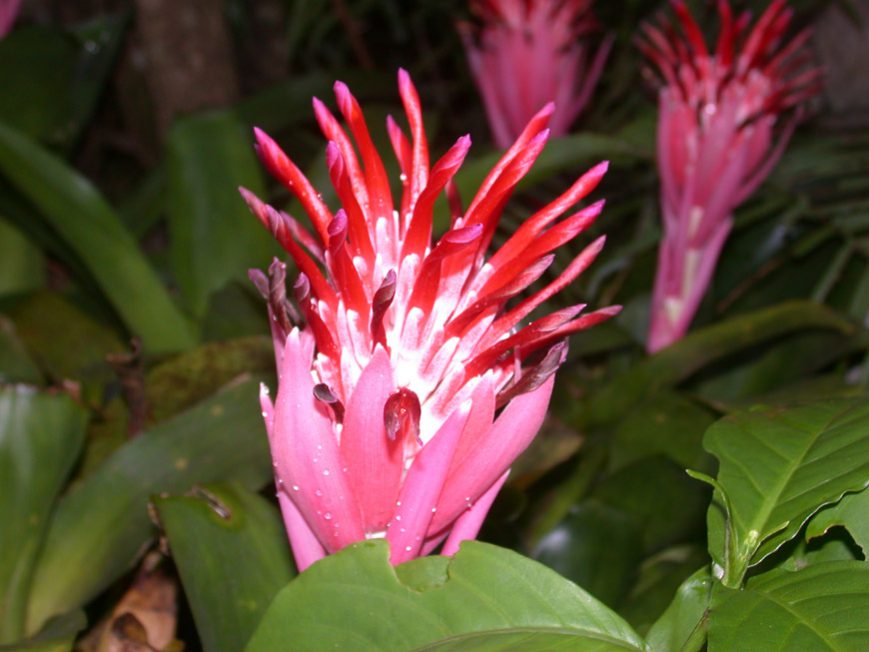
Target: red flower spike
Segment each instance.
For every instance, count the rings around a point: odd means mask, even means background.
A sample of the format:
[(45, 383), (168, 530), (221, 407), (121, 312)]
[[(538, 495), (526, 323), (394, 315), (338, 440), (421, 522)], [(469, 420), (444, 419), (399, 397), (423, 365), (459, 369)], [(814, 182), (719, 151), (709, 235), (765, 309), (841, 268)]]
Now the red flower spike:
[[(647, 348), (652, 353), (680, 339), (688, 328), (714, 273), (716, 261), (732, 226), (733, 212), (762, 182), (774, 166), (786, 146), (800, 113), (799, 106), (819, 90), (819, 71), (808, 66), (804, 46), (809, 34), (805, 30), (788, 43), (783, 38), (793, 14), (784, 0), (773, 0), (752, 28), (747, 12), (734, 19), (728, 0), (717, 0), (720, 27), (715, 49), (710, 52), (695, 21), (683, 0), (670, 0), (682, 33), (662, 18), (663, 28), (647, 24), (638, 46), (659, 73), (659, 112), (657, 154), (664, 230), (652, 300)], [(780, 114), (795, 107), (799, 109), (778, 126)]]
[[(471, 145), (465, 135), (431, 168), (418, 96), (406, 72), (399, 72), (399, 87), (412, 137), (407, 139), (393, 120), (386, 124), (405, 179), (398, 212), (393, 212), (385, 175), (358, 105), (344, 85), (335, 85), (340, 108), (361, 155), (361, 166), (349, 135), (323, 104), (315, 100), (314, 109), (327, 141), (327, 167), (341, 205), (333, 216), (295, 166), (263, 133), (256, 136), (264, 163), (297, 194), (311, 217), (317, 235), (308, 234), (291, 218), (242, 191), (252, 211), (284, 247), (302, 272), (293, 289), (298, 316), (288, 310), (282, 268), (273, 266), (271, 279), (253, 273), (256, 285), (268, 299), (280, 376), (276, 405), (265, 396), (262, 402), (279, 479), (279, 500), (299, 568), (358, 539), (384, 537), (390, 542), (393, 564), (429, 552), (447, 539), (453, 550), (462, 538), (475, 535), (511, 464), (539, 429), (552, 389), (552, 376), (564, 359), (567, 335), (616, 314), (617, 307), (578, 317), (578, 306), (523, 324), (530, 313), (576, 278), (601, 250), (603, 238), (588, 246), (558, 277), (508, 310), (507, 302), (534, 285), (555, 260), (554, 250), (576, 237), (601, 211), (602, 201), (560, 218), (594, 189), (607, 166), (594, 167), (562, 195), (539, 211), (487, 263), (486, 250), (506, 201), (545, 145), (552, 104), (539, 111), (484, 181), (463, 217), (452, 182)], [(449, 194), (454, 226), (435, 242), (431, 242), (433, 204), (442, 191)], [(467, 475), (465, 468), (479, 470), (478, 477)]]

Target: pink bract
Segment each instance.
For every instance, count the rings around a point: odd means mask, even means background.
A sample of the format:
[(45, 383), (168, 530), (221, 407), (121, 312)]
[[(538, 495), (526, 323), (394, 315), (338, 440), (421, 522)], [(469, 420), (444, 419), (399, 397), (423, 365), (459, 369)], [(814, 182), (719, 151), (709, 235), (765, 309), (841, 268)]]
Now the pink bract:
[[(538, 113), (484, 181), (465, 211), (451, 183), (471, 144), (465, 135), (431, 168), (418, 97), (407, 73), (399, 71), (399, 88), (410, 128), (409, 138), (391, 118), (386, 125), (401, 169), (402, 198), (395, 206), (385, 167), (371, 139), (359, 105), (343, 83), (335, 83), (336, 103), (354, 141), (323, 103), (314, 99), (315, 114), (328, 142), (325, 161), (342, 208), (333, 213), (307, 179), (271, 138), (256, 130), (257, 149), (265, 167), (295, 195), (310, 218), (312, 230), (241, 189), (251, 209), (292, 258), (299, 272), (291, 302), (286, 295), (286, 265), (275, 260), (268, 276), (254, 269), (250, 276), (268, 302), (278, 373), (278, 389), (274, 404), (263, 386), (261, 402), (274, 462), (278, 495), (294, 554), (300, 569), (356, 541), (385, 536), (396, 564), (443, 546), (443, 554), (452, 554), (462, 539), (474, 538), (514, 459), (528, 446), (545, 419), (556, 370), (566, 354), (566, 336), (615, 315), (617, 306), (585, 314), (580, 304), (521, 325), (541, 303), (573, 281), (593, 260), (603, 245), (602, 237), (587, 245), (557, 277), (519, 301), (518, 296), (550, 267), (556, 250), (584, 231), (601, 212), (601, 201), (558, 219), (594, 189), (606, 170), (605, 162), (591, 169), (558, 198), (535, 213), (487, 260), (486, 253), (505, 203), (546, 143), (551, 104)], [(446, 190), (453, 213), (449, 229), (432, 244), (434, 201)]]
[(0, 0), (0, 39), (6, 36), (11, 30), (18, 15), (20, 8), (20, 0)]
[(597, 25), (592, 13), (592, 0), (476, 0), (471, 2), (471, 8), (478, 18), (476, 23), (461, 23), (459, 27), (473, 76), (482, 96), (493, 136), (498, 147), (505, 148), (512, 143), (535, 113), (549, 102), (555, 102), (556, 108), (549, 126), (554, 137), (564, 135), (587, 104), (600, 77), (612, 44), (608, 36), (594, 52), (589, 38)]
[(778, 161), (801, 113), (794, 110), (782, 126), (778, 124), (781, 115), (799, 106), (818, 90), (819, 71), (809, 65), (805, 44), (810, 34), (805, 30), (789, 41), (783, 38), (793, 14), (783, 0), (773, 0), (751, 29), (748, 12), (734, 18), (728, 0), (718, 0), (719, 34), (714, 50), (708, 49), (700, 29), (682, 0), (671, 0), (682, 33), (664, 18), (659, 25), (647, 24), (638, 45), (659, 72), (646, 71), (660, 84), (657, 147), (657, 161), (661, 184), (661, 203), (664, 227), (653, 294), (647, 348), (653, 353), (684, 336), (710, 283), (720, 253), (733, 224), (733, 211), (763, 182)]

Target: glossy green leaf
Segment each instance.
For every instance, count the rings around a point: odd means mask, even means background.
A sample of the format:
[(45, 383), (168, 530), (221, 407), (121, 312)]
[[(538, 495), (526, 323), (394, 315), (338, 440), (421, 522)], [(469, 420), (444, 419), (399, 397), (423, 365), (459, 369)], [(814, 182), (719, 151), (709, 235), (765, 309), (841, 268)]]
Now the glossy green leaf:
[(702, 449), (702, 439), (706, 429), (715, 421), (715, 416), (707, 409), (674, 392), (662, 391), (634, 408), (619, 422), (615, 431), (610, 451), (609, 466), (611, 470), (617, 470), (644, 457), (662, 453), (683, 468), (708, 468), (709, 457)]
[(393, 650), (437, 649), (436, 644), (457, 646), (458, 636), (476, 650), (498, 650), (498, 638), (509, 643), (526, 640), (544, 641), (551, 645), (555, 636), (565, 636), (560, 645), (573, 644), (573, 649), (642, 650), (643, 640), (619, 617), (579, 588), (550, 570), (511, 551), (478, 542), (465, 542), (446, 567), (440, 559), (418, 560), (414, 564), (432, 563), (443, 572), (437, 584), (429, 576), (428, 585), (421, 591), (402, 583), (400, 576), (388, 563), (388, 544), (383, 541), (369, 541), (355, 545), (312, 566), (278, 594), (246, 650), (250, 651), (347, 649), (388, 651)]
[(678, 594), (680, 587), (698, 568), (708, 563), (708, 554), (704, 546), (696, 544), (683, 544), (664, 549), (641, 563), (635, 582), (630, 593), (618, 606), (618, 612), (631, 623), (640, 634), (645, 634), (662, 616), (668, 606)]
[(823, 509), (814, 516), (807, 526), (806, 535), (807, 541), (822, 536), (831, 528), (838, 526), (845, 527), (862, 550), (864, 555), (869, 557), (869, 491), (864, 490), (857, 493), (847, 494), (837, 503)]
[(22, 382), (37, 385), (42, 383), (43, 379), (41, 372), (27, 351), (16, 331), (14, 323), (4, 315), (0, 315), (0, 382)]
[[(724, 569), (723, 583), (727, 586), (738, 588), (749, 566), (756, 564), (797, 534), (807, 520), (823, 506), (837, 502), (846, 492), (860, 490), (869, 484), (869, 404), (864, 397), (816, 402), (785, 410), (778, 408), (758, 408), (729, 415), (714, 424), (707, 433), (703, 445), (719, 459), (718, 490), (708, 515), (710, 553), (715, 563)], [(730, 506), (730, 539), (725, 550), (725, 512), (721, 492), (725, 493)]]
[(0, 121), (20, 130), (32, 137), (43, 140), (60, 141), (72, 108), (70, 90), (77, 53), (77, 48), (74, 40), (60, 31), (43, 27), (26, 27), (15, 30), (0, 42), (0, 79), (4, 80), (4, 88), (14, 88), (15, 92), (0, 93)]
[(704, 367), (742, 349), (779, 337), (787, 333), (808, 329), (829, 329), (848, 334), (855, 330), (851, 323), (826, 307), (806, 301), (791, 301), (745, 315), (741, 315), (690, 333), (683, 339), (615, 377), (598, 391), (590, 394), (588, 399), (577, 403), (571, 420), (584, 427), (604, 425), (621, 419), (637, 402), (660, 389), (677, 385)]
[(640, 542), (647, 554), (680, 542), (703, 539), (704, 516), (709, 504), (709, 492), (707, 487), (689, 477), (682, 467), (663, 456), (659, 455), (638, 460), (601, 480), (592, 494), (592, 498), (632, 516), (641, 528)]
[(253, 138), (230, 113), (212, 113), (188, 118), (175, 123), (168, 137), (168, 161), (169, 221), (173, 269), (183, 296), (192, 313), (199, 318), (203, 316), (209, 295), (231, 279), (244, 278), (250, 267), (267, 267), (278, 250), (270, 235), (251, 214), (238, 192), (238, 187), (243, 186), (260, 196), (265, 195), (260, 167), (253, 150)]
[(709, 650), (738, 650), (746, 652), (790, 652), (794, 650), (829, 650), (861, 652), (869, 648), (869, 563), (850, 561), (836, 561), (811, 566), (797, 572), (774, 570), (751, 579), (743, 590), (731, 590), (720, 586), (713, 592), (712, 607), (709, 619)]
[(573, 508), (564, 520), (543, 537), (534, 548), (532, 557), (577, 584), (607, 605), (616, 606), (629, 590), (643, 555), (642, 532), (638, 519), (623, 511), (590, 499), (581, 503)]
[(0, 295), (11, 294), (27, 291), (44, 286), (46, 273), (44, 256), (20, 231), (5, 220), (0, 217)]
[(9, 643), (23, 637), (27, 604), (36, 561), (56, 499), (77, 459), (83, 443), (87, 413), (67, 395), (40, 391), (24, 386), (0, 386), (0, 522), (4, 533), (0, 540), (0, 643)]
[(140, 337), (149, 353), (187, 348), (194, 340), (191, 326), (174, 305), (166, 290), (115, 213), (89, 181), (56, 157), (11, 128), (0, 125), (0, 172), (39, 209), (43, 217), (77, 253), (132, 333)]
[(274, 597), (294, 575), (289, 546), (278, 511), (261, 497), (233, 484), (215, 484), (194, 488), (189, 495), (156, 498), (154, 503), (194, 617), (199, 638), (206, 652), (242, 650)]
[(62, 499), (51, 522), (45, 547), (38, 563), (28, 615), (28, 632), (37, 631), (50, 616), (81, 606), (96, 595), (130, 567), (153, 534), (147, 507), (151, 495), (162, 492), (184, 492), (196, 483), (236, 479), (248, 488), (259, 488), (269, 479), (271, 472), (267, 442), (258, 404), (256, 383), (249, 379), (233, 384), (207, 400), (127, 443)]
[(679, 588), (674, 598), (662, 615), (651, 628), (647, 637), (647, 644), (650, 652), (662, 652), (700, 650), (705, 639), (706, 619), (714, 581), (707, 567), (699, 570), (685, 580)]
[(9, 313), (22, 340), (46, 374), (56, 382), (71, 379), (99, 385), (98, 391), (102, 392), (102, 383), (116, 377), (106, 360), (108, 354), (126, 351), (128, 347), (115, 331), (57, 293), (45, 290), (30, 295), (18, 302), (10, 309)]
[(0, 645), (0, 651), (5, 652), (72, 652), (78, 633), (85, 629), (88, 623), (84, 611), (78, 609), (51, 619), (44, 628), (31, 638), (19, 641), (9, 646)]

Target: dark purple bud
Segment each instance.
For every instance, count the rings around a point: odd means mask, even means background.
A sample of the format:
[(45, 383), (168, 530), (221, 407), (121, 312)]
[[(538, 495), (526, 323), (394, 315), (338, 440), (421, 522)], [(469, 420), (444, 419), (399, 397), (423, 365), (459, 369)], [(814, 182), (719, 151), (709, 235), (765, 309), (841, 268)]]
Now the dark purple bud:
[(344, 415), (344, 406), (338, 397), (334, 394), (329, 386), (324, 383), (319, 383), (313, 387), (313, 393), (316, 399), (324, 403), (330, 407), (338, 423), (342, 423)]

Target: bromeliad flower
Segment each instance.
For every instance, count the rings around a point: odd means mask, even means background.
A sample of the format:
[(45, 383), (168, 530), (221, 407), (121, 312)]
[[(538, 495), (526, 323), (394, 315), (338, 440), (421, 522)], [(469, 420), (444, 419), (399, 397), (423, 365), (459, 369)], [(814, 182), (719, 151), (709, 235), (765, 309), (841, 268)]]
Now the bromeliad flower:
[(0, 39), (4, 38), (11, 30), (16, 19), (20, 8), (20, 0), (0, 0)]
[(661, 202), (664, 228), (653, 295), (647, 348), (651, 353), (683, 337), (710, 282), (719, 254), (732, 226), (732, 212), (762, 183), (779, 159), (795, 127), (800, 111), (794, 111), (779, 131), (777, 144), (773, 145), (779, 116), (803, 103), (818, 90), (819, 70), (808, 67), (804, 46), (810, 34), (805, 30), (787, 43), (783, 38), (793, 14), (783, 0), (774, 0), (751, 30), (747, 12), (734, 19), (728, 0), (719, 0), (720, 31), (714, 52), (708, 50), (701, 31), (682, 0), (671, 0), (683, 34), (664, 20), (661, 26), (646, 24), (639, 46), (660, 73), (657, 161), (661, 183)]
[[(293, 550), (300, 568), (355, 541), (384, 536), (390, 543), (393, 564), (433, 550), (444, 541), (443, 554), (453, 554), (461, 540), (474, 538), (512, 463), (538, 432), (547, 409), (556, 370), (565, 358), (567, 336), (615, 315), (616, 306), (581, 315), (584, 305), (574, 305), (520, 326), (540, 304), (572, 282), (593, 260), (604, 244), (602, 236), (586, 247), (556, 278), (523, 299), (518, 296), (552, 264), (555, 250), (573, 239), (593, 222), (603, 208), (600, 201), (556, 221), (596, 186), (607, 168), (601, 163), (577, 180), (565, 193), (532, 215), (491, 258), (484, 257), (505, 202), (545, 145), (552, 105), (543, 108), (492, 170), (465, 211), (450, 185), (471, 144), (465, 135), (431, 168), (417, 93), (405, 71), (399, 71), (399, 87), (410, 128), (410, 139), (391, 118), (386, 125), (401, 168), (402, 196), (396, 210), (387, 175), (356, 100), (342, 83), (334, 85), (339, 109), (358, 148), (324, 104), (314, 99), (315, 114), (328, 141), (325, 160), (342, 208), (333, 214), (303, 174), (266, 134), (256, 131), (258, 152), (266, 167), (297, 197), (312, 221), (313, 231), (242, 190), (251, 209), (293, 259), (300, 273), (293, 287), (295, 307), (286, 299), (284, 264), (274, 262), (269, 276), (254, 270), (250, 275), (268, 302), (278, 370), (278, 392), (273, 406), (265, 387), (260, 395), (274, 462), (278, 495)], [(435, 244), (431, 243), (434, 202), (446, 189), (453, 223)]]
[(501, 148), (506, 148), (512, 143), (532, 116), (548, 102), (555, 102), (556, 107), (550, 126), (553, 136), (563, 135), (587, 104), (599, 79), (612, 44), (612, 39), (607, 37), (594, 53), (588, 38), (597, 26), (592, 14), (592, 0), (473, 0), (470, 7), (480, 20), (475, 24), (461, 23), (459, 27), (474, 78), (482, 96), (495, 142)]

